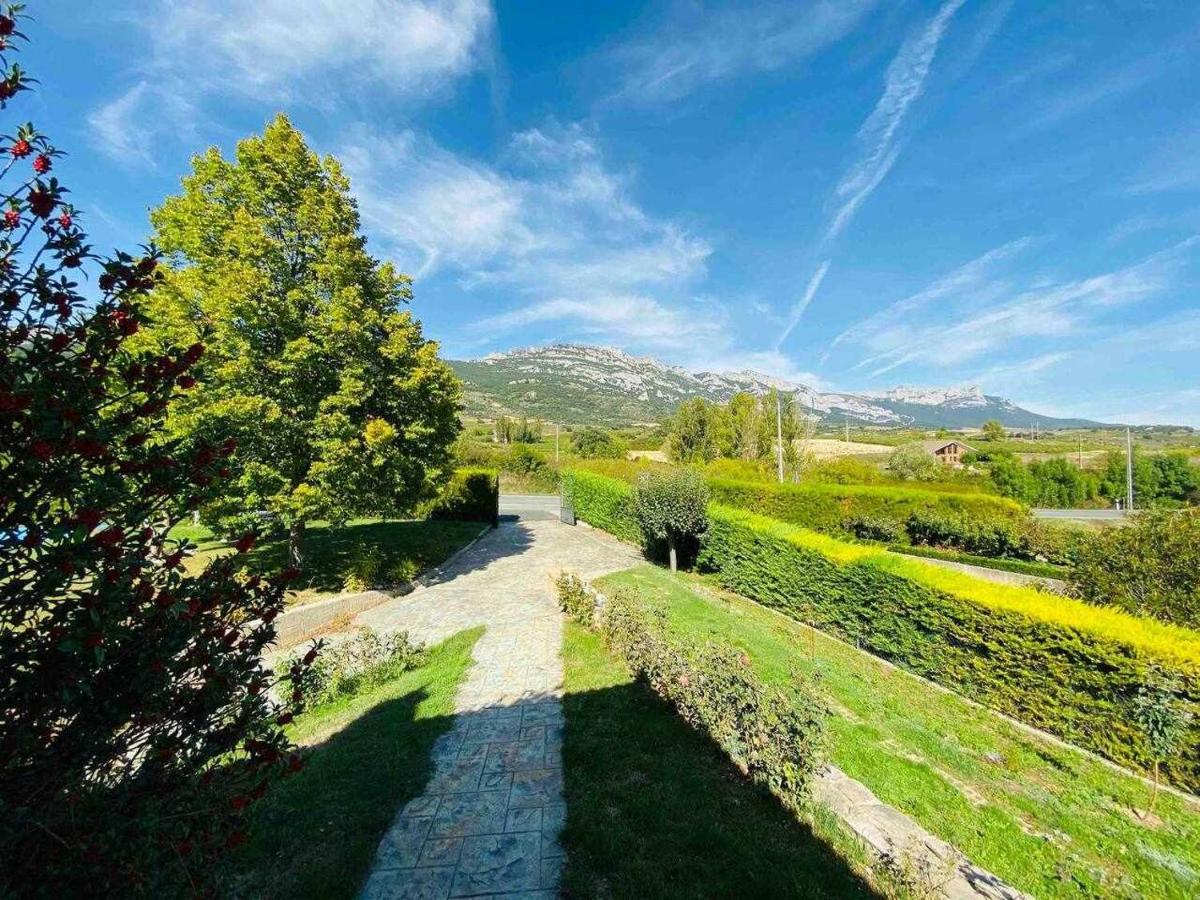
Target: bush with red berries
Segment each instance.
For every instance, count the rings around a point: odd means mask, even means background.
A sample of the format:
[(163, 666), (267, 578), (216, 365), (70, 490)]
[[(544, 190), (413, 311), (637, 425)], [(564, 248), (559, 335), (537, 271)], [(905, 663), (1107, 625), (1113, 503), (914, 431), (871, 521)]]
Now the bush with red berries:
[[(169, 527), (203, 502), (211, 485), (227, 476), (233, 445), (183, 444), (162, 438), (161, 423), (172, 398), (195, 385), (189, 370), (203, 352), (201, 344), (149, 356), (129, 351), (125, 341), (145, 323), (138, 303), (155, 282), (158, 254), (94, 256), (53, 172), (59, 153), (31, 124), (0, 138), (0, 440), (0, 896), (160, 896), (214, 891), (221, 856), (242, 841), (245, 812), (277, 778), (301, 767), (301, 758), (283, 733), (301, 698), (290, 683), (311, 657), (277, 678), (260, 662), (283, 604), (287, 573), (269, 578), (239, 575), (233, 559), (218, 560), (196, 575), (183, 570), (190, 547), (166, 538)], [(0, 16), (0, 107), (28, 87), (27, 77), (9, 61), (21, 7), (9, 5)], [(254, 539), (248, 535), (237, 548), (248, 551)]]

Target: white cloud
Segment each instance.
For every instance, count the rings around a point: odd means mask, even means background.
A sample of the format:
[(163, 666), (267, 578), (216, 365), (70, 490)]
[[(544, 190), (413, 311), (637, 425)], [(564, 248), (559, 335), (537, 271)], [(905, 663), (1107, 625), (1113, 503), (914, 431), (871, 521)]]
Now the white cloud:
[(191, 134), (204, 107), (219, 99), (233, 97), (274, 104), (301, 103), (329, 109), (339, 96), (367, 90), (415, 101), (440, 94), (465, 75), (491, 66), (494, 21), (489, 0), (138, 0), (138, 14), (132, 21), (146, 24), (147, 62), (129, 73), (138, 80), (125, 93), (94, 110), (90, 117), (100, 149), (115, 158), (153, 162), (152, 144), (168, 134)]
[(621, 84), (612, 100), (649, 105), (677, 101), (704, 85), (750, 73), (778, 70), (817, 53), (854, 31), (876, 0), (820, 0), (816, 2), (756, 4), (748, 8), (713, 10), (700, 5), (678, 8), (672, 20), (656, 23), (653, 33), (619, 45), (608, 55), (608, 60), (621, 75)]
[(863, 154), (845, 174), (834, 191), (839, 206), (825, 233), (826, 240), (831, 240), (843, 231), (863, 203), (888, 174), (898, 155), (897, 135), (910, 107), (923, 91), (926, 79), (942, 38), (953, 16), (965, 0), (946, 0), (925, 27), (909, 36), (888, 68), (883, 92), (875, 107), (858, 132), (858, 138), (864, 149)]
[(88, 118), (92, 138), (103, 153), (128, 168), (157, 169), (157, 159), (153, 149), (158, 140), (168, 133), (191, 138), (194, 134), (195, 109), (184, 96), (159, 93), (148, 81), (140, 81), (122, 95), (93, 111)]
[[(868, 353), (853, 368), (868, 369), (874, 378), (912, 363), (939, 368), (959, 367), (984, 355), (1030, 347), (1040, 339), (1084, 336), (1108, 326), (1110, 310), (1158, 296), (1179, 283), (1179, 275), (1190, 260), (1189, 251), (1200, 242), (1200, 236), (1190, 238), (1130, 266), (1093, 276), (1071, 280), (1018, 285), (1017, 277), (993, 273), (993, 269), (1025, 246), (1025, 240), (1003, 246), (962, 267), (927, 288), (850, 328), (836, 342), (859, 347)], [(1038, 358), (1049, 363), (1058, 361), (1047, 355)]]
[(349, 76), (396, 94), (419, 94), (439, 89), (443, 84), (483, 65), (494, 18), (488, 0), (159, 0), (150, 20), (158, 65), (224, 92), (314, 101), (312, 94), (300, 95), (301, 90), (326, 91), (332, 78)]
[(594, 132), (585, 126), (551, 124), (516, 135), (496, 165), (462, 157), (413, 132), (388, 137), (361, 127), (350, 132), (338, 154), (351, 178), (366, 225), (404, 269), (428, 278), (438, 273), (455, 277), (466, 290), (497, 289), (522, 301), (518, 307), (484, 320), (473, 331), (506, 331), (554, 320), (578, 338), (601, 339), (644, 349), (678, 349), (693, 341), (726, 341), (727, 317), (718, 303), (694, 300), (692, 287), (705, 272), (711, 246), (680, 223), (653, 217), (632, 198), (628, 177), (607, 168)]

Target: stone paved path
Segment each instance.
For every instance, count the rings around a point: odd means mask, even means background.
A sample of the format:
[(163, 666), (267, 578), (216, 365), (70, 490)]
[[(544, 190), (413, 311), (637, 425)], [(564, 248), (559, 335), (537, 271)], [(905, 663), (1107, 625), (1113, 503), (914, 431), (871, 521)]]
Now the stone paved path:
[(364, 612), (354, 622), (380, 631), (407, 630), (416, 639), (431, 644), (481, 623), (487, 629), (474, 648), (474, 663), (456, 699), (456, 724), (434, 746), (434, 774), (423, 795), (402, 809), (381, 843), (373, 869), (362, 894), (364, 900), (386, 900), (486, 896), (498, 898), (552, 898), (555, 894), (563, 854), (557, 837), (565, 816), (562, 793), (561, 620), (550, 577), (565, 568), (589, 578), (633, 565), (641, 559), (635, 551), (598, 532), (551, 521), (504, 522), (408, 596)]

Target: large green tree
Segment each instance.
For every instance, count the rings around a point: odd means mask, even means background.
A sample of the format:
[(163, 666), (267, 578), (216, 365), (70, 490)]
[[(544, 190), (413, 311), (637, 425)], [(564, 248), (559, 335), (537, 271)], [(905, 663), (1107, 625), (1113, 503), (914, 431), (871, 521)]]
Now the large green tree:
[(460, 384), (405, 305), (411, 298), (410, 279), (368, 255), (348, 181), (333, 157), (319, 158), (282, 114), (261, 135), (241, 140), (231, 161), (214, 148), (194, 158), (181, 195), (169, 197), (152, 215), (156, 243), (167, 255), (168, 269), (147, 310), (154, 323), (144, 339), (166, 345), (202, 340), (208, 349), (196, 373), (201, 385), (168, 419), (173, 434), (237, 440), (239, 463), (219, 501), (206, 508), (205, 516), (217, 522), (246, 521), (266, 509), (289, 526), (293, 561), (300, 564), (305, 520), (318, 517), (340, 521), (352, 516), (401, 514), (435, 492), (452, 470), (450, 446), (459, 431)]

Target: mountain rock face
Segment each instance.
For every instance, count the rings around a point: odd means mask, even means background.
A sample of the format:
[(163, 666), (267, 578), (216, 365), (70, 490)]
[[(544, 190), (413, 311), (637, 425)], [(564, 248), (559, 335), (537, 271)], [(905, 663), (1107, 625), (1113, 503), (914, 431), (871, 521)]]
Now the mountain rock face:
[(807, 386), (756, 372), (692, 372), (646, 357), (635, 357), (614, 348), (562, 344), (513, 350), (470, 361), (450, 361), (466, 387), (467, 414), (475, 416), (522, 415), (569, 423), (629, 424), (662, 421), (683, 401), (697, 396), (720, 403), (741, 391), (762, 395), (773, 387), (796, 396), (796, 401), (825, 421), (877, 426), (960, 427), (978, 426), (990, 418), (1012, 427), (1092, 427), (1099, 423), (1073, 419), (1058, 419), (1029, 412), (1004, 399), (984, 394), (978, 387), (936, 389), (897, 387), (885, 392), (858, 394), (816, 391)]

